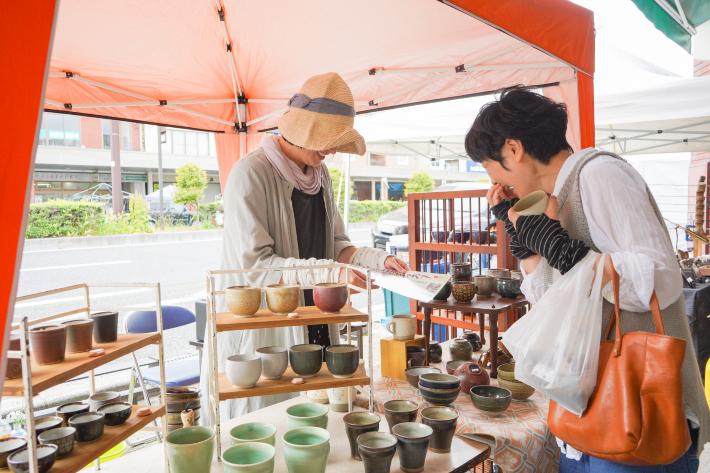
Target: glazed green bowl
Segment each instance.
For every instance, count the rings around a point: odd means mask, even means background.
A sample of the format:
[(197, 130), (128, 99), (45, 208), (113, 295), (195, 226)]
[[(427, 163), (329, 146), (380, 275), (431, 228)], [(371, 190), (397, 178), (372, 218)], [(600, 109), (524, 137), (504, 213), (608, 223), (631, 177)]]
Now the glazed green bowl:
[(498, 369), (498, 376), (499, 380), (516, 381), (515, 374), (515, 363), (506, 363), (499, 366)]
[(472, 402), (477, 409), (488, 412), (502, 412), (506, 410), (510, 404), (512, 397), (512, 393), (507, 389), (494, 386), (484, 385), (471, 387), (470, 395)]
[(524, 383), (517, 381), (510, 381), (503, 379), (499, 379), (499, 387), (509, 390), (512, 394), (512, 398), (520, 401), (528, 399), (535, 392), (534, 388)]
[(326, 429), (328, 424), (328, 414), (329, 410), (326, 405), (315, 403), (301, 403), (289, 406), (286, 411), (288, 419), (288, 429), (294, 429), (300, 427), (318, 427)]
[(275, 445), (276, 426), (270, 423), (256, 422), (250, 422), (234, 426), (230, 431), (230, 436), (233, 445), (250, 442), (255, 442), (266, 443), (273, 446)]
[(234, 445), (224, 451), (222, 455), (223, 469), (225, 473), (273, 473), (274, 467), (275, 448), (271, 444), (256, 442), (248, 442)]

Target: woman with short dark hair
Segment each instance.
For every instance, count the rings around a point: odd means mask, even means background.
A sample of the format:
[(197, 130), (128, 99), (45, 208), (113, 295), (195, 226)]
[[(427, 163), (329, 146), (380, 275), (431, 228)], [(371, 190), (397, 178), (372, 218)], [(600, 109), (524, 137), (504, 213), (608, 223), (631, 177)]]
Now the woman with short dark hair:
[[(620, 278), (622, 331), (656, 331), (649, 309), (651, 294), (655, 289), (660, 303), (666, 334), (686, 340), (686, 352), (682, 369), (683, 401), (693, 444), (685, 454), (671, 465), (639, 468), (584, 455), (559, 440), (562, 472), (695, 472), (698, 468), (698, 457), (708, 439), (710, 420), (686, 314), (680, 273), (666, 227), (655, 201), (641, 175), (620, 156), (590, 148), (574, 152), (566, 139), (567, 115), (565, 106), (524, 88), (516, 87), (503, 92), (499, 99), (484, 106), (476, 118), (464, 141), (470, 157), (483, 165), (494, 184), (486, 196), (497, 218), (504, 220), (511, 239), (511, 250), (520, 261), (525, 275), (522, 290), (533, 305), (560, 274), (564, 274), (591, 250), (610, 255)], [(551, 195), (548, 211), (543, 215), (519, 217), (511, 208), (517, 198), (541, 189)], [(611, 287), (606, 286), (602, 328), (607, 325), (612, 311)]]

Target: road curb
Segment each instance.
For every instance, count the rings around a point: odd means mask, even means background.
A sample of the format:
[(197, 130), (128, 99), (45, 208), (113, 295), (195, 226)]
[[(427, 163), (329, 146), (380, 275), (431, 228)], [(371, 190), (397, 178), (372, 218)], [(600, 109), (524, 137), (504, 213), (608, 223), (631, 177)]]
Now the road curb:
[(24, 245), (24, 251), (56, 250), (78, 248), (95, 248), (119, 245), (141, 244), (183, 241), (200, 241), (222, 239), (222, 229), (201, 230), (178, 232), (168, 232), (145, 234), (132, 234), (101, 236), (26, 239)]

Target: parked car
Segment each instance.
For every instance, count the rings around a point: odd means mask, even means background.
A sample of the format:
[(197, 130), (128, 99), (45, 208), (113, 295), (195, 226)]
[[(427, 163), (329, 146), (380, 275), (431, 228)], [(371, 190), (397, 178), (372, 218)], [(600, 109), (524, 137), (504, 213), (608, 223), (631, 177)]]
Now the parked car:
[[(472, 209), (468, 207), (467, 202), (456, 201), (454, 212), (454, 228), (444, 230), (444, 209), (435, 210), (432, 215), (432, 222), (436, 228), (429, 230), (430, 225), (425, 224), (425, 232), (430, 235), (431, 241), (438, 242), (445, 242), (449, 241), (466, 242), (472, 239), (479, 244), (495, 243), (494, 237), (489, 241), (488, 233), (484, 227), (478, 233), (478, 223), (479, 217), (478, 208)], [(395, 254), (406, 252), (408, 248), (408, 207), (406, 206), (381, 216), (372, 231), (373, 246)], [(444, 192), (487, 189), (491, 186), (487, 183), (459, 182), (444, 184), (435, 188), (432, 192)], [(491, 215), (491, 225), (495, 221)], [(473, 223), (474, 229), (470, 228)]]

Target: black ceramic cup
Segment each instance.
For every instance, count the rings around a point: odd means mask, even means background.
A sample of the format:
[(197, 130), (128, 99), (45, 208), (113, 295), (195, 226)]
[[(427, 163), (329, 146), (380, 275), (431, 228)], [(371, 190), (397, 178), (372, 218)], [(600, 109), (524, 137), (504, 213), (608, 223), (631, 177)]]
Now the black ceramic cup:
[(111, 343), (117, 341), (118, 329), (118, 312), (103, 311), (105, 312), (97, 312), (90, 315), (94, 322), (93, 330), (94, 338), (95, 343)]
[(351, 451), (351, 457), (357, 460), (361, 460), (358, 450), (358, 445), (357, 440), (360, 435), (369, 432), (376, 432), (379, 430), (380, 416), (376, 414), (365, 411), (358, 412), (352, 412), (343, 416), (343, 421), (346, 425), (346, 429)]
[(392, 460), (396, 451), (397, 443), (397, 439), (393, 435), (382, 432), (366, 432), (357, 437), (358, 452), (363, 462), (365, 473), (389, 473)]
[(432, 428), (424, 424), (413, 422), (405, 422), (396, 425), (393, 429), (392, 433), (397, 439), (397, 444), (399, 453), (400, 465), (401, 470), (407, 473), (418, 473), (424, 470), (424, 466), (429, 442), (433, 432)]
[(413, 422), (416, 420), (418, 409), (418, 404), (409, 400), (391, 400), (384, 403), (383, 407), (390, 431), (391, 433), (394, 426), (400, 423), (407, 422)]
[(76, 440), (80, 442), (88, 442), (96, 440), (102, 436), (104, 432), (104, 413), (89, 412), (88, 413), (76, 414), (69, 419), (70, 426), (76, 428)]
[(456, 428), (458, 417), (458, 413), (455, 409), (448, 407), (429, 407), (421, 410), (422, 423), (431, 427), (433, 431), (429, 446), (430, 451), (441, 453), (449, 453), (452, 441)]

